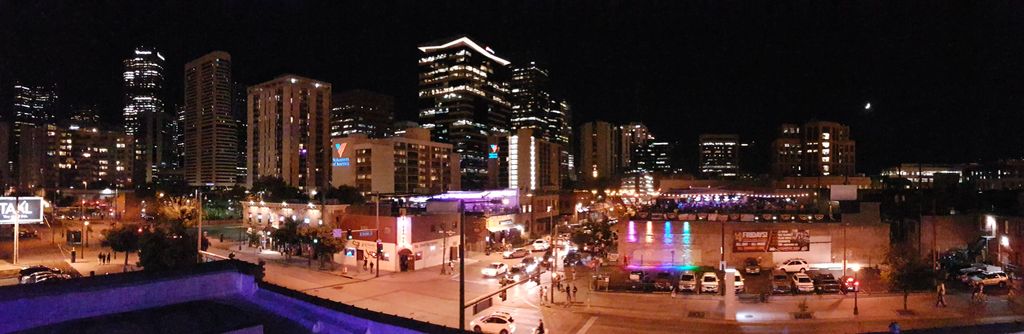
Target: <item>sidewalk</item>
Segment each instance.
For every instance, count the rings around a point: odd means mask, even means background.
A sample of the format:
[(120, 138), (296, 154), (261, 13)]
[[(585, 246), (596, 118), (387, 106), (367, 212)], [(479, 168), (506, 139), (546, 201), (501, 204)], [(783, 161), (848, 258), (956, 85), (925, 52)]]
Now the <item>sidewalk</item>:
[[(589, 317), (614, 317), (618, 322), (641, 323), (679, 322), (725, 326), (784, 327), (805, 325), (809, 327), (828, 326), (837, 332), (850, 333), (879, 330), (878, 325), (898, 320), (906, 329), (942, 326), (975, 325), (982, 323), (1024, 321), (1024, 306), (1009, 302), (1005, 296), (990, 296), (985, 304), (970, 304), (970, 294), (951, 294), (946, 297), (948, 308), (934, 307), (935, 295), (930, 293), (910, 294), (907, 304), (910, 313), (903, 313), (903, 295), (858, 296), (859, 315), (853, 316), (854, 295), (815, 295), (776, 297), (765, 303), (745, 303), (737, 300), (735, 307), (735, 320), (725, 317), (723, 297), (706, 295), (690, 295), (673, 297), (669, 294), (662, 294), (590, 291), (586, 278), (590, 274), (581, 274), (573, 285), (578, 285), (577, 301), (567, 307), (564, 302), (564, 294), (556, 295), (556, 305), (542, 308), (545, 319), (560, 319), (550, 323), (554, 332), (576, 332)], [(793, 317), (804, 301), (813, 319), (804, 320)]]

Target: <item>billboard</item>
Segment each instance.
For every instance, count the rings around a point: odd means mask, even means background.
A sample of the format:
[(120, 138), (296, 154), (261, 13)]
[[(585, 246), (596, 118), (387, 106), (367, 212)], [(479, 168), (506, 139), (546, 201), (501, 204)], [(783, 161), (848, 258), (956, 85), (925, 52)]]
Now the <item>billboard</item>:
[(44, 207), (42, 197), (0, 197), (0, 224), (13, 224), (16, 220), (20, 223), (38, 223), (43, 221), (43, 211)]
[(734, 243), (733, 252), (763, 252), (767, 250), (769, 239), (769, 231), (736, 231), (734, 234)]
[(830, 185), (830, 200), (835, 201), (844, 201), (857, 200), (857, 185)]
[(808, 230), (788, 229), (790, 230), (776, 230), (772, 232), (768, 247), (768, 252), (785, 252), (808, 251), (810, 250), (810, 235)]
[(738, 231), (734, 232), (734, 239), (733, 252), (785, 252), (806, 251), (810, 251), (810, 233), (806, 230), (788, 229), (782, 230)]

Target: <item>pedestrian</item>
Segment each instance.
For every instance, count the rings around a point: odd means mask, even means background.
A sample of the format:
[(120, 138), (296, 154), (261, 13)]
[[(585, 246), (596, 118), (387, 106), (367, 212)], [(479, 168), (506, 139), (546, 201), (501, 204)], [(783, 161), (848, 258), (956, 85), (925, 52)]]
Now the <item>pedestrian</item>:
[(536, 334), (544, 334), (545, 332), (544, 324), (542, 320), (543, 319), (539, 319), (539, 323), (538, 326), (535, 331)]
[(577, 300), (576, 298), (576, 294), (578, 290), (577, 286), (574, 285), (572, 289), (572, 298), (573, 300)]
[(570, 290), (571, 285), (567, 285), (565, 291), (567, 295), (566, 297), (567, 301), (567, 305), (571, 303), (572, 303), (572, 301), (571, 288)]
[(945, 282), (939, 282), (936, 289), (937, 293), (937, 300), (935, 306), (937, 307), (941, 304), (942, 308), (947, 306), (945, 301), (946, 289), (944, 283)]
[(103, 261), (103, 255), (102, 253), (98, 253), (98, 260), (102, 265)]
[(362, 265), (363, 270), (366, 270), (368, 266), (368, 259), (364, 258), (363, 267)]
[(372, 263), (369, 263), (369, 265), (370, 273), (374, 273), (374, 263), (370, 262)]
[(108, 253), (103, 253), (103, 263), (108, 264), (110, 263), (110, 254)]
[(891, 334), (900, 334), (900, 327), (898, 323), (894, 321), (890, 323), (888, 327)]
[(971, 287), (972, 293), (971, 298), (971, 302), (977, 302), (978, 300), (978, 287), (979, 286), (975, 285)]

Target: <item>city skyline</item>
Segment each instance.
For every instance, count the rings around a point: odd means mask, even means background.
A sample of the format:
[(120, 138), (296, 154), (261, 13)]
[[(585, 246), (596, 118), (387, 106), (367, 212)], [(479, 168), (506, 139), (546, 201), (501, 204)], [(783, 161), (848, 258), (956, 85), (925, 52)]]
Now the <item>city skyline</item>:
[[(94, 8), (64, 5), (41, 11), (51, 20), (30, 20), (43, 4), (30, 4), (3, 11), (19, 29), (6, 29), (0, 38), (20, 52), (0, 54), (0, 84), (10, 86), (9, 80), (57, 82), (68, 105), (99, 104), (106, 122), (114, 121), (120, 108), (119, 61), (139, 45), (151, 45), (164, 51), (170, 70), (215, 49), (233, 54), (236, 81), (247, 86), (268, 80), (281, 73), (294, 73), (331, 82), (337, 90), (366, 89), (396, 96), (396, 120), (416, 120), (416, 45), (466, 33), (505, 57), (521, 62), (535, 59), (548, 65), (554, 88), (572, 104), (575, 124), (598, 119), (619, 123), (644, 122), (662, 140), (681, 143), (689, 163), (697, 156), (694, 143), (700, 133), (737, 133), (752, 140), (753, 152), (767, 151), (778, 123), (826, 120), (850, 125), (859, 143), (858, 171), (872, 173), (905, 160), (936, 162), (972, 162), (1017, 157), (1024, 138), (1007, 127), (1023, 118), (1012, 83), (1024, 73), (1024, 61), (1002, 56), (1023, 48), (1022, 41), (1002, 39), (1022, 31), (1020, 24), (998, 19), (978, 23), (973, 34), (958, 33), (943, 20), (963, 5), (943, 3), (915, 14), (914, 25), (895, 17), (867, 15), (869, 3), (852, 11), (826, 5), (815, 9), (823, 17), (837, 17), (837, 24), (786, 13), (784, 7), (758, 3), (714, 21), (686, 12), (714, 11), (718, 8), (688, 5), (628, 6), (613, 20), (601, 20), (620, 8), (608, 5), (585, 8), (570, 6), (540, 12), (511, 7), (412, 6), (386, 13), (377, 5), (357, 5), (365, 15), (351, 18), (337, 7), (300, 4), (279, 14), (231, 15), (242, 5), (228, 2), (206, 13), (186, 4), (164, 4), (148, 16), (136, 7)], [(267, 43), (249, 43), (262, 34), (276, 35), (284, 27), (319, 33)], [(182, 101), (181, 73), (166, 73), (169, 105)], [(177, 24), (179, 13), (189, 13), (196, 22), (235, 27), (205, 31)], [(459, 15), (484, 9), (506, 13), (509, 17), (498, 21), (521, 29), (491, 28), (492, 16)], [(65, 21), (104, 38), (79, 33), (59, 34), (46, 21)], [(984, 8), (956, 19), (969, 23), (1000, 11), (996, 8)], [(569, 11), (580, 12), (563, 27), (552, 18)], [(693, 20), (661, 20), (658, 11), (677, 13)], [(101, 20), (112, 15), (126, 18), (126, 24), (114, 26)], [(711, 29), (722, 34), (685, 33), (692, 28)], [(970, 119), (959, 116), (966, 110), (986, 116)], [(402, 27), (389, 27), (384, 19), (405, 21)], [(767, 153), (755, 158), (760, 166), (768, 163)], [(32, 40), (10, 33), (16, 30), (35, 36)], [(350, 22), (333, 28), (334, 17)], [(298, 12), (323, 12), (307, 19)], [(762, 34), (747, 34), (754, 29), (765, 29)], [(72, 16), (73, 11), (97, 14)], [(672, 125), (677, 118), (688, 126)], [(636, 26), (625, 30), (615, 28), (621, 25)], [(291, 17), (304, 17), (302, 24)]]

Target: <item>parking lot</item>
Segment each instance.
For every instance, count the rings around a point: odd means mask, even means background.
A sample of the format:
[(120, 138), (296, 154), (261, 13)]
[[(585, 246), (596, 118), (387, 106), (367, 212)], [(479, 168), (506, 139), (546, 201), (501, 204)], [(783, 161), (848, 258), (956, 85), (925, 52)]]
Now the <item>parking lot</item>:
[[(664, 278), (667, 272), (671, 286), (678, 287), (680, 274), (685, 271), (693, 271), (699, 279), (704, 272), (714, 272), (720, 281), (724, 279), (723, 272), (711, 267), (698, 267), (694, 266), (681, 269), (665, 269), (631, 270), (618, 267), (603, 267), (601, 273), (609, 276), (609, 290), (647, 292), (671, 292), (665, 288), (666, 284), (656, 284), (660, 277)], [(744, 280), (744, 289), (742, 294), (771, 294), (771, 268), (762, 268), (760, 274), (752, 274), (740, 273)], [(857, 279), (861, 282), (860, 288), (861, 293), (886, 292), (887, 289), (877, 270), (867, 268), (857, 272)], [(806, 271), (807, 275), (813, 278), (821, 274), (832, 274), (838, 281), (843, 275), (842, 270), (827, 270), (813, 269)], [(630, 274), (637, 271), (644, 272), (642, 282), (630, 281)], [(848, 270), (847, 275), (854, 276), (853, 270)], [(788, 278), (792, 279), (792, 274), (787, 274)]]

